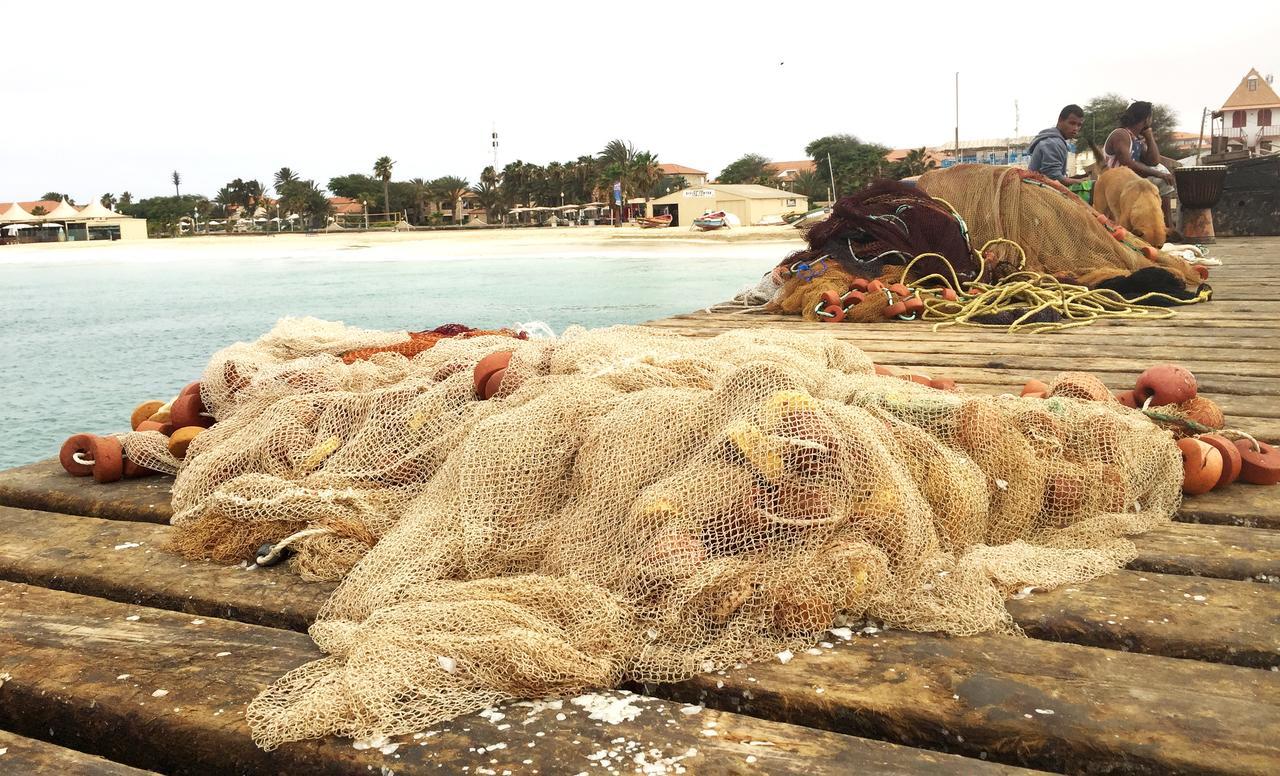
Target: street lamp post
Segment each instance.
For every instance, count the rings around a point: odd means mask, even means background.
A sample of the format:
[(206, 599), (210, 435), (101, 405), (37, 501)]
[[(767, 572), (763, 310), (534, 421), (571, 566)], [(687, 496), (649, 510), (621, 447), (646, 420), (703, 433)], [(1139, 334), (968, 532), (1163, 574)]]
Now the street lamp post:
[(192, 232), (193, 236), (198, 235), (198, 209), (193, 208), (193, 225)]
[(369, 228), (368, 211), (368, 201), (362, 201), (362, 208), (364, 216), (364, 227), (366, 231)]

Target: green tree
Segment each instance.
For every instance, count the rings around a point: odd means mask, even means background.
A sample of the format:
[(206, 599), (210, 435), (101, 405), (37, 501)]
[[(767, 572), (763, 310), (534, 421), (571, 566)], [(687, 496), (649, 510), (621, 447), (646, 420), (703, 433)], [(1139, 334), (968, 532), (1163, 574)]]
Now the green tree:
[(378, 181), (370, 176), (358, 173), (354, 173), (331, 178), (328, 182), (328, 188), (335, 196), (344, 197), (360, 201), (376, 199), (374, 195), (379, 187)]
[(52, 191), (45, 193), (41, 198), (41, 200), (59, 201), (65, 200), (73, 206), (77, 204), (74, 200), (67, 195)]
[(125, 207), (133, 204), (133, 195), (128, 191), (123, 191), (119, 198), (118, 203), (119, 207)]
[(890, 149), (879, 144), (865, 143), (853, 135), (843, 134), (823, 137), (810, 142), (804, 150), (814, 161), (818, 170), (826, 170), (829, 155), (834, 173), (837, 198), (853, 193), (884, 174), (885, 155)]
[[(1088, 149), (1091, 142), (1101, 149), (1111, 131), (1119, 126), (1119, 117), (1132, 101), (1116, 93), (1108, 93), (1092, 98), (1084, 108), (1084, 124), (1080, 133), (1075, 142), (1077, 150), (1082, 151)], [(1154, 133), (1157, 144), (1164, 154), (1173, 146), (1173, 134), (1177, 121), (1177, 113), (1167, 104), (1153, 104), (1152, 119)]]
[(146, 219), (149, 234), (154, 237), (163, 237), (176, 236), (179, 231), (178, 227), (183, 218), (190, 218), (193, 210), (205, 217), (210, 211), (210, 202), (205, 197), (193, 195), (145, 198), (120, 210), (128, 215)]
[(931, 158), (925, 148), (911, 149), (905, 157), (894, 165), (890, 176), (899, 179), (921, 175), (937, 166), (937, 161)]
[(462, 208), (462, 199), (472, 191), (468, 180), (454, 176), (445, 176), (432, 181), (432, 187), (443, 199), (452, 202), (453, 224), (462, 224), (464, 219)]
[(218, 190), (213, 201), (218, 205), (222, 206), (224, 216), (228, 216), (230, 208), (239, 204), (236, 198), (236, 194), (232, 186), (227, 185)]
[(653, 196), (656, 189), (665, 176), (660, 166), (656, 155), (648, 151), (636, 153), (628, 170), (634, 192), (645, 199), (645, 212), (648, 213), (648, 202)]
[[(494, 223), (500, 219), (505, 209), (502, 192), (497, 183), (491, 178), (487, 178), (482, 171), (481, 181), (470, 189), (477, 198), (481, 206), (485, 209), (488, 223)], [(493, 167), (485, 167), (486, 172), (492, 171)]]
[(101, 196), (100, 202), (104, 208), (111, 209), (115, 208), (118, 203), (118, 199), (111, 193), (106, 193)]
[(303, 223), (304, 228), (322, 226), (330, 213), (332, 208), (325, 193), (311, 180), (296, 179), (284, 182), (278, 190), (280, 194), (280, 206), (283, 216), (288, 220), (288, 215), (297, 215)]
[(179, 172), (176, 170), (172, 172), (171, 178), (172, 182), (175, 187), (175, 197), (181, 197), (180, 193), (179, 188), (181, 181), (181, 177)]
[(290, 167), (281, 167), (274, 175), (274, 185), (276, 192), (282, 194), (284, 185), (300, 180), (297, 175)]
[(384, 204), (385, 212), (391, 212), (389, 186), (391, 180), (393, 167), (395, 163), (389, 156), (381, 156), (375, 162), (373, 168), (374, 176), (381, 180), (383, 186)]
[(723, 169), (717, 179), (718, 183), (735, 184), (754, 184), (773, 185), (766, 166), (772, 161), (761, 154), (748, 153), (731, 163)]
[(49, 211), (45, 209), (43, 205), (36, 205), (29, 211), (32, 216), (41, 216), (46, 215)]
[(805, 170), (797, 172), (790, 184), (789, 189), (812, 200), (825, 200), (828, 193), (829, 183), (826, 176), (816, 170)]

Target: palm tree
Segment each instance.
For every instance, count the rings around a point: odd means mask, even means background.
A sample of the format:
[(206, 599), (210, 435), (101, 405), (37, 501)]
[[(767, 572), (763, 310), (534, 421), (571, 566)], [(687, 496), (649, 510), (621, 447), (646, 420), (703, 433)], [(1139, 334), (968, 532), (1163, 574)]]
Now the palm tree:
[[(497, 221), (505, 210), (502, 193), (495, 180), (486, 178), (482, 172), (481, 182), (471, 188), (471, 192), (475, 195), (486, 212), (488, 222), (493, 223)], [(492, 170), (491, 166), (485, 170)]]
[(425, 223), (428, 215), (428, 207), (432, 196), (431, 183), (419, 177), (408, 180), (411, 187), (415, 213), (415, 220), (420, 224)]
[(100, 199), (102, 206), (108, 209), (114, 209), (118, 202), (117, 198), (110, 193), (104, 193)]
[(237, 204), (236, 194), (230, 186), (224, 186), (216, 193), (213, 202), (223, 207), (223, 216), (225, 220), (229, 216), (229, 208)]
[(805, 170), (797, 172), (789, 185), (789, 190), (795, 193), (800, 194), (812, 200), (825, 199), (829, 188), (829, 181), (824, 175), (816, 170)]
[(274, 175), (274, 187), (278, 194), (282, 194), (283, 187), (288, 184), (299, 180), (297, 175), (290, 167), (281, 167)]
[(132, 194), (128, 191), (123, 191), (119, 198), (118, 205), (122, 207), (132, 206), (133, 202)]
[(648, 215), (648, 203), (658, 185), (664, 179), (664, 174), (655, 154), (645, 151), (636, 154), (629, 170), (635, 192), (645, 199), (645, 215)]
[(389, 156), (382, 156), (376, 160), (373, 167), (374, 175), (382, 181), (384, 190), (384, 211), (390, 213), (389, 198), (389, 185), (392, 175), (392, 169), (395, 163)]
[(175, 187), (175, 196), (180, 198), (180, 192), (179, 188), (181, 181), (181, 177), (179, 171), (173, 171), (171, 176), (172, 182)]
[(453, 202), (453, 223), (457, 225), (461, 224), (463, 219), (462, 206), (462, 199), (471, 192), (470, 185), (467, 180), (454, 176), (445, 176), (433, 181), (432, 186), (442, 197)]
[(65, 194), (52, 191), (45, 193), (41, 198), (42, 200), (46, 200), (59, 202), (65, 200), (70, 204), (74, 206), (77, 203), (72, 198)]

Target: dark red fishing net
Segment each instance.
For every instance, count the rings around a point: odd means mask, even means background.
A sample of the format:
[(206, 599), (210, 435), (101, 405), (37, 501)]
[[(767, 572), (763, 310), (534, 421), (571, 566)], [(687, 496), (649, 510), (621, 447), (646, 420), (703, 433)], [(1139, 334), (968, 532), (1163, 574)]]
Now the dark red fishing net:
[[(781, 264), (788, 267), (798, 262), (814, 263), (822, 259), (834, 260), (849, 273), (858, 277), (873, 278), (881, 276), (885, 265), (904, 265), (921, 253), (937, 253), (945, 256), (962, 281), (975, 280), (980, 267), (972, 255), (960, 221), (945, 204), (936, 201), (913, 186), (894, 181), (878, 181), (865, 189), (839, 200), (828, 218), (809, 229), (806, 236), (809, 247), (786, 258)], [(938, 272), (949, 278), (950, 273), (938, 258), (921, 259), (912, 270), (912, 278)]]

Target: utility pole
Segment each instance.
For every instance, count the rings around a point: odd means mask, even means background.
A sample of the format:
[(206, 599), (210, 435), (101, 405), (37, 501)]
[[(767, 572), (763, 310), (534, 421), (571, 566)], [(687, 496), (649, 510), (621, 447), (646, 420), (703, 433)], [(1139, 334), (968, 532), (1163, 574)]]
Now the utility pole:
[(955, 138), (954, 136), (956, 164), (959, 164), (961, 160), (960, 153), (959, 130), (959, 74), (957, 70), (955, 74)]
[(837, 196), (832, 161), (829, 151), (827, 154), (827, 158), (829, 170), (829, 174), (831, 183), (831, 199), (833, 206)]

